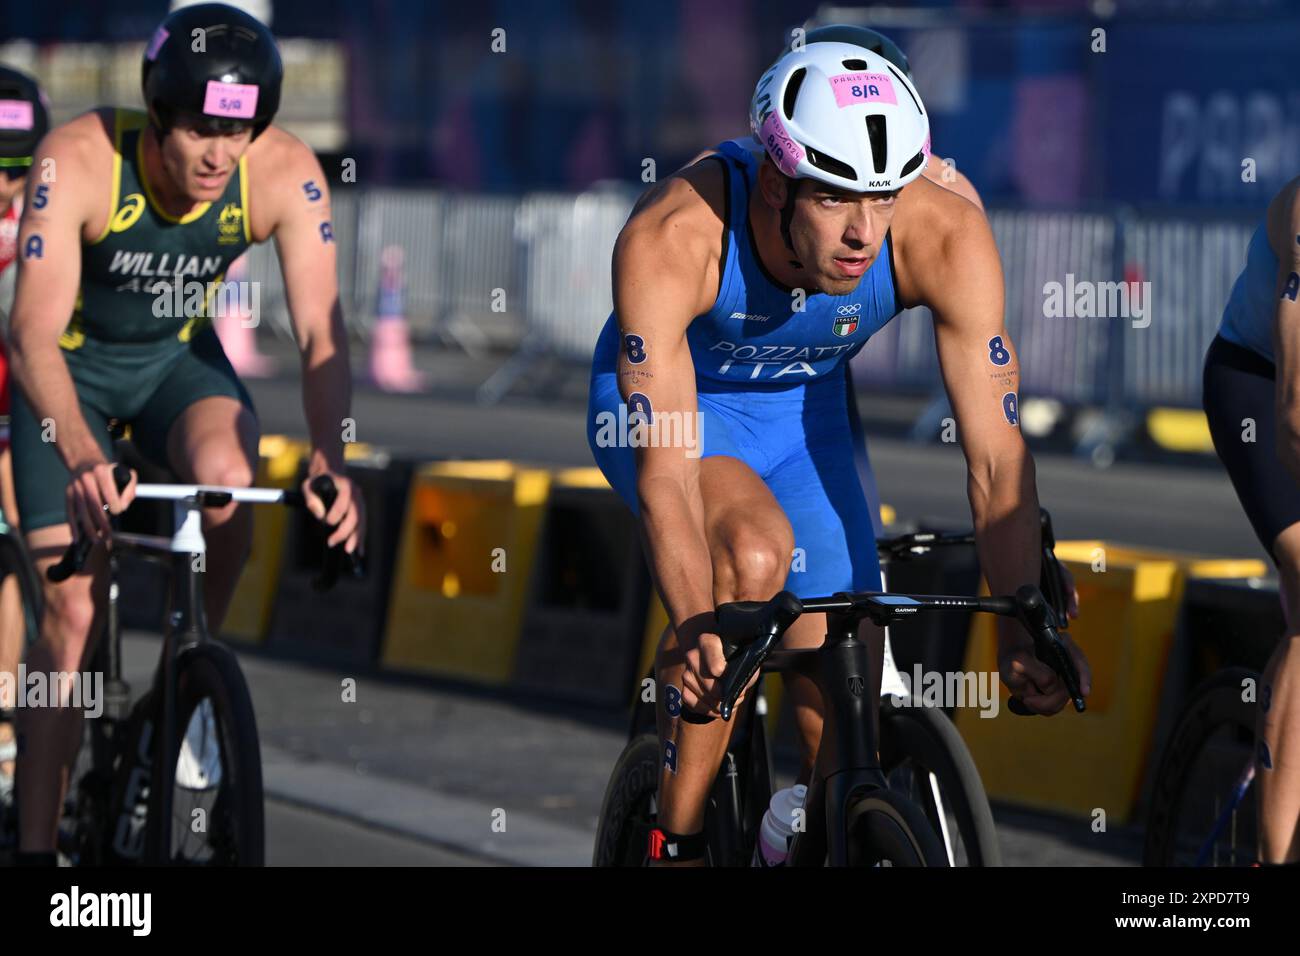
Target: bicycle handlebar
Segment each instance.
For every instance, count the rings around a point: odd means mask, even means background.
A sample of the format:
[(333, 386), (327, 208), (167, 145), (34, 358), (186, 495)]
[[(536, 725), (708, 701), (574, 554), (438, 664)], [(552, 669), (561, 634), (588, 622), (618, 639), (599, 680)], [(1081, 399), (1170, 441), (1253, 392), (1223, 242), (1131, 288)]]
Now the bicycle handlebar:
[[(248, 496), (241, 494), (245, 489), (208, 488), (203, 486), (165, 485), (140, 485), (140, 497), (177, 500), (193, 497), (200, 507), (223, 507), (236, 500), (246, 499), (266, 503), (279, 503), (289, 507), (306, 508), (306, 497), (298, 490), (286, 489), (256, 494), (257, 489), (248, 489)], [(317, 592), (331, 589), (345, 567), (349, 576), (360, 577), (365, 573), (358, 555), (345, 552), (342, 543), (326, 549), (322, 562), (322, 571), (311, 583)], [(60, 583), (83, 569), (94, 543), (90, 536), (81, 533), (67, 548), (59, 561), (47, 569), (46, 576), (52, 583)], [(311, 480), (311, 489), (322, 501), (327, 513), (337, 498), (338, 490), (330, 475), (321, 474)], [(114, 465), (113, 476), (118, 492), (122, 493), (131, 482), (132, 470), (120, 462)], [(331, 534), (336, 526), (326, 526)], [(158, 493), (149, 494), (150, 489)]]
[[(1042, 542), (1042, 554), (1039, 587), (1056, 616), (1057, 630), (1068, 630), (1068, 596), (1065, 592), (1062, 567), (1054, 553), (1055, 539), (1050, 512), (1040, 506), (1040, 527)], [(876, 540), (878, 555), (889, 560), (903, 562), (924, 556), (937, 547), (975, 544), (974, 533), (913, 532)]]
[[(730, 602), (716, 608), (716, 626), (728, 664), (721, 678), (723, 687), (720, 712), (724, 720), (729, 720), (740, 695), (792, 623), (804, 612), (831, 612), (847, 616), (854, 622), (867, 619), (880, 626), (927, 611), (973, 611), (1017, 618), (1033, 636), (1036, 656), (1062, 678), (1076, 711), (1082, 713), (1087, 706), (1080, 690), (1078, 672), (1055, 625), (1055, 614), (1038, 588), (1025, 584), (1013, 596), (981, 597), (910, 595), (882, 592), (840, 593), (830, 597), (801, 600), (784, 590), (767, 602)], [(1014, 697), (1008, 707), (1015, 713), (1026, 716), (1033, 713)]]

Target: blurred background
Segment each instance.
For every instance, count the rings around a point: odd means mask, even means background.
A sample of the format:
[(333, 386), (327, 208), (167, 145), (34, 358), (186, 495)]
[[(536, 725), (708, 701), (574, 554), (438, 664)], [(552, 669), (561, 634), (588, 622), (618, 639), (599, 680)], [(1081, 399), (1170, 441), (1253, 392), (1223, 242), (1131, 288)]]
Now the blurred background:
[[(968, 177), (984, 197), (1007, 277), (1007, 324), (1022, 361), (1021, 425), (1036, 455), (1040, 493), (1062, 539), (1113, 544), (1133, 583), (1155, 564), (1183, 568), (1156, 600), (1166, 617), (1151, 640), (1113, 605), (1099, 627), (1123, 643), (1114, 648), (1116, 698), (1092, 763), (1068, 761), (1052, 738), (1025, 744), (1029, 758), (1083, 792), (1100, 775), (1114, 779), (1126, 824), (1101, 835), (1078, 821), (1100, 797), (1023, 794), (1023, 771), (986, 769), (1010, 863), (1125, 863), (1138, 859), (1145, 790), (1162, 737), (1195, 678), (1240, 659), (1259, 667), (1278, 608), (1269, 566), (1212, 451), (1200, 406), (1201, 361), (1268, 199), (1300, 170), (1300, 2), (1289, 0), (1020, 0), (854, 5), (749, 0), (544, 0), (466, 4), (418, 0), (262, 0), (240, 4), (268, 22), (279, 39), (287, 73), (278, 123), (315, 148), (332, 183), (341, 293), (354, 352), (358, 438), (395, 460), (492, 459), (565, 469), (591, 465), (584, 424), (589, 355), (610, 308), (609, 251), (638, 193), (717, 141), (747, 135), (746, 110), (756, 78), (799, 30), (833, 22), (871, 25), (902, 46), (931, 116), (933, 149)], [(331, 790), (294, 761), (313, 759), (348, 776), (411, 787), (412, 806), (438, 799), (448, 820), (502, 800), (543, 822), (564, 860), (582, 862), (606, 777), (623, 739), (624, 704), (641, 662), (649, 600), (646, 580), (610, 580), (609, 570), (637, 562), (636, 532), (616, 506), (595, 523), (575, 497), (543, 519), (511, 614), (501, 622), (456, 618), (466, 635), (507, 634), (509, 659), (497, 669), (388, 632), (359, 638), (331, 658), (375, 675), (418, 674), (423, 684), (374, 686), (381, 699), (360, 737), (342, 734), (328, 707), (287, 702), (283, 688), (330, 688), (311, 643), (263, 621), (245, 635), (263, 734), (285, 761), (279, 799), (295, 806)], [(941, 439), (946, 416), (928, 314), (916, 309), (893, 320), (853, 361), (882, 501), (897, 527), (969, 527), (964, 464), (956, 444)], [(161, 0), (3, 0), (0, 4), (0, 61), (40, 77), (58, 123), (100, 103), (140, 108), (140, 54), (169, 5)], [(222, 325), (228, 351), (249, 380), (266, 433), (303, 437), (296, 358), (273, 246), (249, 251), (246, 277), (261, 284), (261, 315)], [(1044, 286), (1070, 279), (1148, 288), (1146, 320), (1047, 316)], [(542, 849), (486, 850), (417, 813), (364, 820), (356, 798), (327, 812), (475, 858), (537, 863)], [(1186, 554), (1243, 560), (1224, 591), (1196, 592)], [(466, 585), (434, 533), (420, 557), (448, 601)], [(932, 633), (900, 658), (962, 663), (964, 646), (936, 652)], [(369, 550), (387, 553), (394, 596), (403, 575), (396, 530)], [(324, 862), (306, 836), (281, 848), (281, 860)], [(502, 773), (502, 747), (527, 781)], [(1131, 655), (1156, 654), (1138, 680)], [(1208, 603), (1188, 611), (1183, 588)], [(445, 628), (428, 645), (463, 639)], [(382, 622), (388, 597), (367, 613)], [(1225, 564), (1200, 576), (1222, 582)]]
[[(482, 398), (495, 401), (529, 374), (552, 378), (581, 366), (609, 306), (608, 250), (636, 194), (708, 145), (747, 133), (745, 115), (754, 79), (798, 29), (830, 22), (864, 23), (888, 33), (905, 49), (931, 116), (935, 151), (969, 177), (991, 208), (1008, 278), (1008, 324), (1026, 362), (1026, 427), (1045, 436), (1055, 433), (1100, 464), (1147, 442), (1146, 410), (1197, 406), (1200, 360), (1237, 270), (1253, 219), (1296, 168), (1300, 153), (1300, 104), (1287, 53), (1300, 38), (1300, 7), (1285, 0), (1037, 0), (866, 6), (749, 0), (673, 0), (657, 3), (557, 0), (477, 4), (260, 0), (247, 5), (281, 37), (287, 79), (278, 122), (317, 149), (334, 186), (344, 305), (359, 342), (366, 342), (384, 292), (401, 285), (400, 306), (414, 343), (451, 347), (472, 357), (516, 351), (516, 360), (481, 375)], [(157, 0), (56, 3), (0, 5), (0, 59), (41, 77), (60, 121), (99, 103), (138, 106), (140, 49), (167, 5)], [(1093, 281), (1152, 282), (1154, 326), (1135, 337), (1105, 323), (1043, 317), (1039, 290), (1068, 274)], [(858, 358), (860, 387), (892, 395), (933, 395), (938, 377), (924, 314), (894, 322)], [(289, 335), (272, 251), (251, 255), (252, 277), (264, 283), (265, 335)], [(947, 410), (936, 397), (910, 423), (923, 438)], [(1204, 448), (1205, 435), (1175, 427), (1163, 442)], [(419, 381), (390, 368), (390, 385)]]

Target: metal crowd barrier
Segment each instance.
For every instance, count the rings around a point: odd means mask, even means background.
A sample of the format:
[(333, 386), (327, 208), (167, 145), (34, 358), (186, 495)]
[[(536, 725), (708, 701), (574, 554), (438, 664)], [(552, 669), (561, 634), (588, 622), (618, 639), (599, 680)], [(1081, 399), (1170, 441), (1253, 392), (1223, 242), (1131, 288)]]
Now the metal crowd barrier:
[[(1006, 294), (1006, 325), (1020, 353), (1023, 395), (1057, 398), (1066, 404), (1135, 409), (1154, 405), (1199, 406), (1201, 360), (1243, 259), (1253, 220), (1191, 213), (1148, 215), (1118, 208), (1085, 212), (991, 209), (988, 218), (1002, 257)], [(383, 249), (396, 245), (404, 251), (407, 313), (413, 336), (473, 350), (506, 347), (514, 356), (479, 390), (482, 401), (497, 400), (540, 358), (584, 365), (611, 307), (610, 254), (636, 194), (631, 189), (595, 190), (578, 195), (542, 194), (508, 197), (407, 190), (337, 188), (333, 197), (342, 300), (353, 332), (364, 337), (373, 324)], [(929, 310), (912, 308), (895, 317), (854, 359), (855, 378), (860, 388), (927, 395), (942, 392)], [(251, 251), (251, 278), (263, 281), (262, 301), (274, 331), (288, 335), (282, 285), (273, 247), (266, 245)], [(1062, 304), (1072, 311), (1079, 283), (1093, 283), (1100, 315), (1047, 315), (1048, 283), (1060, 283)], [(1123, 297), (1149, 281), (1150, 297)], [(1139, 282), (1120, 291), (1116, 283)]]
[(1150, 326), (1135, 329), (1129, 321), (1121, 324), (1123, 364), (1122, 392), (1126, 401), (1139, 405), (1200, 405), (1203, 357), (1219, 322), (1234, 281), (1244, 266), (1245, 251), (1256, 223), (1249, 221), (1209, 222), (1163, 217), (1128, 221), (1123, 232), (1128, 272), (1151, 283)]

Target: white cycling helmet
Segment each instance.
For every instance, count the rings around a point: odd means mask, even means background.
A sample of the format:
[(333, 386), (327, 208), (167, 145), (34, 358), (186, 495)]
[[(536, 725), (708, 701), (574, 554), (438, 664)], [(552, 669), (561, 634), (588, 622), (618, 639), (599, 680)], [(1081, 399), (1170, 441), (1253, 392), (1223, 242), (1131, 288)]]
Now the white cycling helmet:
[(778, 168), (789, 177), (813, 179), (854, 192), (893, 191), (920, 177), (928, 158), (929, 130), (927, 114), (913, 85), (900, 70), (881, 55), (854, 44), (838, 42), (813, 42), (783, 55), (758, 80), (750, 110), (751, 131)]

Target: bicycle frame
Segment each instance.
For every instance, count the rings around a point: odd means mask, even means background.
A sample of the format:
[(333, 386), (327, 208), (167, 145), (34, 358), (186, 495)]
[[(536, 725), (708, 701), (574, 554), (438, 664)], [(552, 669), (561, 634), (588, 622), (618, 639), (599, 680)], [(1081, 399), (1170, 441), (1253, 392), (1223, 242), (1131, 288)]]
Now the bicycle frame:
[(816, 653), (819, 685), (823, 692), (824, 720), (817, 764), (804, 803), (806, 814), (804, 829), (794, 835), (787, 860), (789, 866), (819, 866), (828, 860), (832, 866), (846, 866), (849, 862), (849, 844), (846, 837), (852, 822), (852, 807), (860, 796), (888, 785), (878, 758), (879, 742), (878, 702), (872, 699), (877, 680), (867, 647), (857, 637), (858, 618), (851, 614), (827, 612), (828, 631), (825, 642), (812, 653)]
[[(277, 489), (240, 489), (168, 484), (142, 484), (137, 487), (136, 498), (173, 501), (174, 531), (171, 537), (114, 531), (111, 538), (114, 552), (120, 548), (169, 565), (169, 608), (163, 629), (163, 644), (153, 684), (160, 723), (153, 741), (154, 760), (151, 770), (151, 812), (156, 811), (163, 822), (171, 819), (172, 789), (162, 785), (162, 773), (174, 765), (179, 755), (174, 732), (177, 690), (176, 661), (185, 650), (210, 640), (204, 602), (203, 571), (195, 568), (195, 560), (204, 561), (206, 545), (202, 529), (202, 508), (236, 501), (243, 503), (281, 503), (287, 494)], [(112, 633), (110, 667), (120, 667), (120, 641), (116, 613), (116, 558), (110, 558), (110, 625)], [(159, 827), (163, 842), (155, 853), (165, 859), (170, 853), (170, 826)]]
[(1197, 867), (1204, 867), (1214, 851), (1215, 844), (1251, 788), (1256, 774), (1256, 765), (1253, 756), (1239, 774), (1235, 782), (1226, 804), (1216, 820), (1211, 832), (1201, 844), (1193, 865)]

